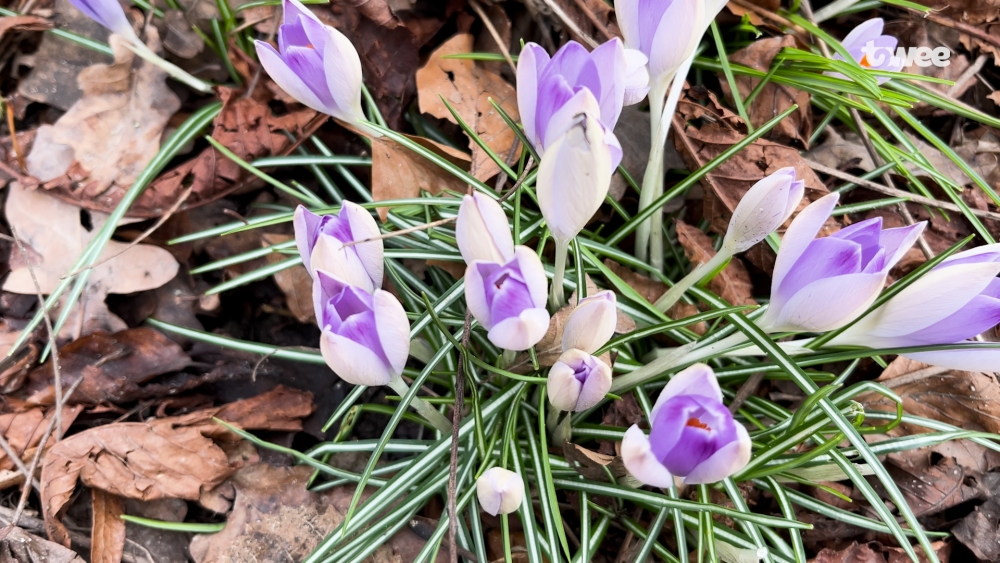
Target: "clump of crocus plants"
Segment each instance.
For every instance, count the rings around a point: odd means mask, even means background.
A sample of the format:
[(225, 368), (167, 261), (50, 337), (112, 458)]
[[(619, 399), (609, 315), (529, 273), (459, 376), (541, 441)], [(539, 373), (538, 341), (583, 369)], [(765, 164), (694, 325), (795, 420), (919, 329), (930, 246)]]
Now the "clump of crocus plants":
[[(304, 561), (364, 561), (393, 533), (430, 509), (436, 520), (418, 562), (456, 545), (466, 561), (524, 557), (528, 562), (589, 562), (616, 552), (626, 532), (637, 560), (686, 561), (695, 550), (701, 560), (806, 562), (802, 533), (819, 519), (800, 517), (807, 511), (877, 532), (912, 557), (936, 559), (929, 538), (879, 456), (960, 437), (949, 423), (908, 415), (908, 425), (928, 429), (903, 445), (884, 436), (901, 421), (899, 411), (865, 407), (855, 399), (871, 392), (901, 402), (891, 390), (858, 375), (861, 363), (896, 355), (942, 368), (994, 372), (1000, 364), (1000, 346), (976, 338), (1000, 322), (1000, 250), (986, 231), (907, 273), (895, 269), (916, 247), (925, 223), (893, 224), (878, 217), (837, 220), (850, 210), (806, 167), (774, 167), (756, 175), (715, 225), (715, 254), (700, 264), (686, 262), (671, 228), (686, 195), (706, 187), (719, 159), (680, 175), (666, 174), (663, 154), (690, 68), (745, 72), (718, 59), (727, 38), (713, 22), (725, 3), (705, 0), (616, 0), (621, 37), (594, 46), (570, 40), (552, 53), (532, 41), (521, 45), (514, 69), (518, 116), (509, 119), (519, 141), (510, 158), (491, 152), (507, 181), (487, 183), (386, 124), (376, 104), (366, 99), (359, 44), (296, 0), (284, 0), (282, 21), (272, 40), (262, 37), (253, 44), (262, 72), (289, 97), (375, 143), (395, 143), (465, 183), (468, 189), (376, 204), (368, 187), (339, 163), (344, 192), (326, 178), (321, 189), (265, 221), (291, 224), (295, 239), (270, 248), (287, 259), (265, 273), (303, 266), (310, 279), (316, 340), (312, 349), (279, 349), (189, 332), (191, 338), (328, 367), (329, 382), (347, 392), (327, 424), (337, 438), (298, 455), (318, 471), (314, 487), (348, 486), (356, 491), (342, 521)], [(905, 107), (910, 101), (940, 104), (942, 97), (918, 98), (896, 59), (869, 61), (859, 50), (870, 41), (887, 51), (898, 43), (873, 19), (838, 43), (827, 33), (817, 37), (830, 51), (789, 49), (767, 79), (810, 91), (814, 105), (853, 126), (844, 102), (920, 125)], [(754, 305), (729, 304), (706, 287), (730, 261), (756, 249), (768, 255), (769, 288), (762, 287)], [(642, 103), (653, 141), (644, 168), (633, 169), (620, 123), (625, 106)], [(73, 0), (74, 4), (149, 59), (155, 60), (114, 1)], [(863, 515), (802, 492), (822, 481), (847, 481), (869, 502)], [(873, 143), (883, 160), (898, 163), (901, 176), (928, 164), (903, 137)], [(382, 438), (355, 442), (350, 435), (359, 417), (381, 416)], [(330, 456), (363, 450), (372, 454), (362, 472), (339, 469)], [(767, 134), (794, 110), (744, 129), (744, 147)], [(781, 404), (759, 390), (779, 379), (802, 400)], [(615, 173), (633, 183), (624, 199), (611, 194)], [(334, 157), (319, 154), (311, 162), (305, 142), (299, 160), (315, 168)], [(788, 14), (798, 33), (813, 28), (806, 15)], [(177, 70), (174, 77), (203, 92), (209, 87)], [(499, 528), (499, 542), (488, 540), (485, 529)], [(375, 398), (384, 386), (392, 407)], [(746, 118), (742, 98), (732, 106)], [(975, 438), (1000, 450), (990, 436)], [(650, 299), (649, 284), (663, 289)]]

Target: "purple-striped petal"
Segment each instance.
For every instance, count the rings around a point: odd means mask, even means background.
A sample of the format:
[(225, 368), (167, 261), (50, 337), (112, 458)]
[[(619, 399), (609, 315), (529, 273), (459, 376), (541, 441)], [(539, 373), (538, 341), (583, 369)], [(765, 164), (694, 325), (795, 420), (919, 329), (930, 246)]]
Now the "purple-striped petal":
[(669, 488), (674, 484), (673, 477), (667, 469), (659, 461), (651, 450), (650, 441), (644, 432), (636, 425), (632, 425), (625, 434), (621, 446), (621, 455), (624, 466), (634, 478), (646, 485), (662, 488)]

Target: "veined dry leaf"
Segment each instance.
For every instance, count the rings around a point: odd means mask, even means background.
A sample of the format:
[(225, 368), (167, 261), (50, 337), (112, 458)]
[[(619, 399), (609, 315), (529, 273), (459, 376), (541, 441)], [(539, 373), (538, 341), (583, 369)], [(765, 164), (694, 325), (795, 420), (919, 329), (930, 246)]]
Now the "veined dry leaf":
[[(752, 305), (756, 303), (752, 296), (752, 286), (748, 272), (739, 258), (734, 257), (708, 284), (709, 289), (733, 305)], [(711, 239), (700, 230), (679, 220), (675, 223), (679, 242), (688, 258), (694, 266), (707, 262), (716, 255)]]
[(95, 487), (92, 491), (92, 526), (91, 563), (120, 563), (124, 552), (126, 533), (126, 523), (120, 518), (124, 511), (124, 499)]
[[(39, 190), (29, 190), (13, 182), (9, 188), (4, 213), (26, 247), (33, 270), (43, 294), (51, 293), (65, 275), (71, 272), (75, 262), (108, 217), (98, 212), (86, 212), (75, 206), (63, 202)], [(178, 271), (178, 264), (169, 252), (161, 248), (146, 244), (132, 246), (112, 240), (105, 245), (92, 270), (78, 307), (82, 305), (85, 316), (82, 324), (88, 331), (102, 328), (117, 331), (127, 328), (123, 322), (107, 310), (104, 300), (108, 293), (133, 293), (156, 288), (170, 281)], [(3, 284), (3, 290), (35, 296), (36, 288), (20, 251), (11, 252), (11, 272)], [(66, 327), (78, 326), (71, 318)]]
[[(142, 326), (113, 334), (94, 332), (59, 348), (61, 382), (64, 388), (70, 387), (79, 379), (83, 379), (69, 402), (76, 404), (95, 404), (106, 402), (120, 403), (131, 399), (127, 394), (136, 386), (157, 376), (179, 370), (190, 364), (190, 359), (177, 344), (155, 329)], [(53, 404), (55, 396), (53, 384), (54, 380), (52, 360), (30, 372), (29, 378), (30, 404)]]
[[(308, 272), (303, 265), (297, 265), (274, 274), (274, 280), (285, 296), (286, 305), (298, 321), (302, 323), (311, 323), (315, 321), (315, 316), (312, 298), (312, 279)], [(266, 247), (293, 239), (291, 235), (264, 233), (262, 237), (262, 245)], [(266, 259), (269, 264), (274, 264), (286, 259), (284, 255), (277, 253), (267, 254)]]
[[(444, 189), (464, 193), (467, 185), (451, 174), (429, 160), (385, 137), (372, 138), (372, 196), (375, 202), (396, 199), (417, 198), (422, 190), (437, 196)], [(407, 135), (409, 139), (459, 167), (467, 170), (469, 165), (469, 157), (461, 152), (426, 138)], [(379, 207), (377, 211), (383, 222), (387, 219), (389, 207)]]
[(86, 485), (123, 497), (145, 500), (168, 498), (198, 500), (202, 494), (221, 484), (236, 468), (225, 452), (212, 438), (232, 440), (233, 434), (213, 421), (213, 416), (244, 429), (301, 430), (301, 419), (312, 412), (312, 394), (279, 386), (268, 393), (219, 407), (198, 411), (187, 415), (154, 420), (144, 423), (115, 423), (89, 429), (64, 439), (49, 450), (42, 464), (42, 504), (48, 535), (54, 541), (68, 546), (70, 538), (61, 521), (61, 512), (72, 495), (78, 479)]
[(85, 563), (85, 560), (78, 556), (77, 553), (57, 543), (43, 539), (27, 532), (19, 527), (5, 529), (6, 533), (0, 532), (3, 536), (0, 540), (0, 560), (4, 563), (33, 563), (37, 562), (52, 563)]
[[(515, 121), (519, 119), (514, 88), (499, 76), (477, 66), (475, 61), (462, 59), (445, 59), (444, 56), (472, 52), (474, 39), (471, 34), (463, 33), (454, 36), (432, 53), (427, 63), (416, 74), (419, 104), (422, 112), (457, 123), (442, 98), (450, 104), (466, 124), (474, 130), (485, 144), (502, 159), (506, 159), (517, 138), (514, 132), (490, 103), (491, 98)], [(478, 144), (470, 138), (469, 145), (472, 152), (471, 172), (477, 179), (486, 180), (499, 172), (500, 168)]]
[[(13, 451), (19, 455), (22, 459), (29, 456), (39, 444), (45, 432), (55, 415), (55, 409), (32, 408), (19, 412), (0, 414), (0, 434), (6, 438)], [(79, 406), (64, 407), (62, 414), (62, 425), (63, 433), (67, 431), (83, 408)], [(0, 470), (10, 470), (15, 468), (15, 464), (4, 452), (0, 450)], [(54, 436), (50, 436), (47, 445), (54, 443)]]
[[(43, 182), (55, 180), (65, 186), (72, 186), (74, 195), (83, 200), (98, 198), (114, 185), (127, 190), (159, 150), (161, 137), (169, 119), (180, 108), (180, 100), (166, 84), (167, 73), (143, 59), (135, 70), (131, 70), (136, 56), (125, 46), (125, 39), (112, 35), (110, 42), (115, 53), (115, 63), (110, 65), (95, 65), (81, 71), (77, 79), (83, 95), (53, 126), (41, 125), (26, 162), (29, 173)], [(148, 33), (150, 49), (160, 51), (159, 38), (155, 28), (150, 27)], [(58, 181), (65, 173), (69, 177)]]

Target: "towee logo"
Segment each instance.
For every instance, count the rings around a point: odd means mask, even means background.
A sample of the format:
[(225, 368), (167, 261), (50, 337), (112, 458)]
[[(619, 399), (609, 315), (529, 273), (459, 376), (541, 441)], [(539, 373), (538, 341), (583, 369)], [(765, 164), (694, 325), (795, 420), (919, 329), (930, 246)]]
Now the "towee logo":
[(945, 47), (939, 47), (932, 49), (928, 47), (913, 47), (905, 48), (901, 46), (896, 49), (895, 54), (890, 48), (876, 46), (874, 41), (870, 41), (861, 49), (864, 56), (861, 61), (862, 66), (877, 68), (892, 59), (899, 59), (904, 67), (910, 67), (914, 64), (920, 67), (928, 67), (932, 66), (945, 67), (950, 64), (950, 50)]

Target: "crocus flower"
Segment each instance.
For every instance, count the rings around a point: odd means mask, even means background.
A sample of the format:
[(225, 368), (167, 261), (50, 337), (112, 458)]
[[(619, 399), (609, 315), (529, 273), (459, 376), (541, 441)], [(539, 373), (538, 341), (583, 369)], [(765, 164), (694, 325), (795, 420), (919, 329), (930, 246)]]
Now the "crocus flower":
[[(902, 69), (903, 61), (894, 54), (898, 41), (895, 37), (888, 35), (883, 35), (884, 21), (880, 18), (873, 18), (861, 24), (852, 30), (842, 41), (843, 46), (862, 67), (877, 70), (897, 72)], [(877, 82), (881, 84), (889, 80), (889, 77), (877, 77)], [(834, 59), (845, 60), (839, 53), (834, 55)], [(830, 73), (841, 78), (847, 78), (838, 73)]]
[[(996, 277), (1000, 270), (1000, 244), (992, 244), (953, 255), (833, 339), (828, 345), (853, 345), (874, 348), (887, 348), (959, 343), (975, 337), (1000, 323), (1000, 280)], [(1000, 350), (988, 348), (965, 349), (912, 353), (904, 356), (926, 363), (960, 370), (993, 372), (997, 369)]]
[(824, 238), (814, 238), (838, 202), (838, 194), (831, 194), (814, 202), (797, 215), (783, 237), (774, 268), (770, 305), (757, 325), (770, 332), (785, 331), (823, 332), (838, 328), (857, 317), (869, 307), (883, 288), (887, 274), (913, 244), (923, 229), (924, 222), (906, 227), (882, 230), (882, 218), (875, 218), (857, 223)]
[(373, 386), (386, 385), (403, 371), (409, 352), (409, 322), (402, 306), (390, 292), (377, 289), (372, 294), (318, 269), (314, 282), (313, 293), (316, 318), (321, 329), (320, 347), (322, 355), (331, 369), (342, 379), (350, 384)]
[(357, 125), (365, 120), (361, 105), (362, 69), (359, 56), (351, 42), (335, 28), (325, 25), (309, 10), (296, 0), (283, 0), (283, 23), (277, 31), (278, 50), (262, 40), (255, 41), (257, 53), (262, 65), (272, 79), (285, 91), (304, 105), (350, 124)]
[(605, 397), (612, 383), (612, 370), (604, 361), (583, 350), (570, 349), (563, 352), (556, 362), (550, 369), (547, 381), (547, 394), (552, 406), (559, 410), (576, 412), (588, 409), (596, 405)]
[(553, 142), (541, 161), (536, 181), (538, 201), (549, 230), (557, 242), (566, 244), (580, 232), (593, 216), (607, 196), (614, 167), (605, 141), (605, 131), (593, 116), (584, 114), (560, 137)]
[[(293, 223), (296, 243), (304, 264), (311, 273), (322, 270), (370, 293), (381, 287), (383, 278), (383, 245), (377, 224), (368, 211), (349, 201), (344, 201), (338, 215), (316, 215), (300, 205), (296, 210)], [(368, 241), (355, 244), (347, 244), (363, 240)]]
[(112, 32), (125, 38), (135, 44), (142, 44), (128, 20), (121, 5), (115, 0), (70, 0), (71, 4), (87, 16)]
[(577, 349), (589, 353), (593, 353), (610, 340), (614, 333), (617, 321), (616, 297), (614, 291), (604, 290), (581, 300), (572, 311), (565, 324), (561, 344), (563, 350)]
[(455, 227), (457, 243), (463, 258), (468, 263), (478, 260), (504, 263), (513, 258), (514, 252), (513, 240), (507, 218), (499, 203), (495, 199), (478, 192), (471, 195), (465, 195), (459, 210)]
[(612, 132), (621, 113), (627, 90), (631, 87), (630, 98), (634, 99), (641, 87), (642, 74), (638, 67), (641, 53), (635, 52), (627, 56), (620, 40), (612, 39), (591, 52), (575, 41), (568, 42), (551, 59), (542, 47), (533, 43), (526, 44), (519, 57), (517, 69), (517, 86), (518, 106), (526, 136), (539, 154), (543, 153), (577, 121), (576, 116), (585, 113), (593, 114), (606, 131), (605, 140), (611, 149), (614, 168), (621, 161), (622, 152), (620, 144)]
[(716, 378), (711, 368), (703, 364), (695, 364), (674, 376), (661, 392), (650, 414), (651, 431), (648, 437), (637, 425), (633, 425), (625, 434), (621, 447), (622, 458), (626, 468), (633, 477), (647, 485), (664, 488), (673, 485), (673, 476), (682, 477), (685, 484), (702, 484), (715, 482), (735, 474), (748, 463), (751, 453), (751, 441), (745, 428), (736, 422), (726, 406)]
[(468, 308), (477, 321), (487, 329), (490, 341), (503, 349), (515, 351), (526, 350), (541, 340), (548, 328), (550, 317), (545, 308), (547, 281), (542, 263), (533, 250), (523, 246), (515, 246), (513, 259), (503, 264), (478, 260), (468, 265), (465, 275), (465, 294)]
[(722, 251), (730, 255), (746, 251), (763, 240), (783, 224), (791, 215), (798, 205), (804, 193), (804, 181), (796, 179), (794, 168), (789, 167), (781, 169), (757, 182), (742, 198), (733, 213), (722, 246)]
[(501, 514), (508, 514), (517, 510), (520, 506), (524, 497), (524, 484), (522, 478), (516, 473), (500, 467), (493, 467), (482, 474), (476, 481), (477, 495), (481, 506), (488, 513), (494, 516)]

